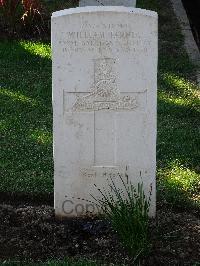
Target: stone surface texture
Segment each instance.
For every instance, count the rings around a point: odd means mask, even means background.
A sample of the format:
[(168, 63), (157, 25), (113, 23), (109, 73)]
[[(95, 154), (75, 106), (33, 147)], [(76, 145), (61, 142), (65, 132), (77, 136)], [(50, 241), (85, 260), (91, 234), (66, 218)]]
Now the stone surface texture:
[(121, 6), (132, 7), (136, 7), (136, 0), (81, 0), (79, 1), (79, 5), (80, 7), (89, 6)]
[(150, 215), (155, 216), (156, 196), (155, 180), (156, 162), (156, 126), (157, 104), (157, 54), (158, 50), (157, 13), (145, 10), (125, 7), (85, 7), (59, 11), (52, 14), (52, 44), (53, 76), (54, 162), (55, 197), (55, 210), (57, 217), (72, 216), (82, 216), (90, 213), (94, 214), (98, 212), (98, 208), (93, 202), (92, 195), (99, 198), (100, 194), (97, 188), (103, 189), (108, 187), (108, 181), (111, 177), (118, 187), (122, 187), (120, 177), (131, 182), (136, 185), (143, 182), (146, 195), (151, 195)]

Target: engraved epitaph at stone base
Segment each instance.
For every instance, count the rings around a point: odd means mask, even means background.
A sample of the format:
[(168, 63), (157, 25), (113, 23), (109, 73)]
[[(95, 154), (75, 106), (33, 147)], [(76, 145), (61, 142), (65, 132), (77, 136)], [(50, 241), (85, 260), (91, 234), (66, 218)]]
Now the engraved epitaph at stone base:
[(146, 195), (152, 192), (150, 210), (150, 215), (155, 216), (155, 205), (156, 135), (157, 51), (157, 14), (150, 11), (132, 8), (120, 7), (87, 7), (55, 12), (52, 17), (52, 41), (53, 75), (54, 156), (55, 204), (56, 217), (82, 216), (90, 214), (95, 215), (100, 210), (93, 204), (91, 194), (96, 197), (100, 196), (96, 186), (101, 189), (106, 188), (108, 184), (107, 179), (111, 177), (120, 186), (119, 177), (128, 178), (135, 186), (139, 182), (143, 182)]
[(132, 7), (136, 7), (136, 0), (81, 0), (79, 1), (79, 5), (80, 7), (89, 6), (121, 6)]

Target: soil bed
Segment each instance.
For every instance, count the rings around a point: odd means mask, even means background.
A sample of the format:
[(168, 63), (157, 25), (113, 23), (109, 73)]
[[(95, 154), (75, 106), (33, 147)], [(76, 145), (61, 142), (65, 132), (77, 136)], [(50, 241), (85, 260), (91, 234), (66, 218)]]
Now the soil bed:
[[(121, 246), (115, 233), (106, 221), (99, 219), (78, 219), (62, 221), (55, 220), (53, 207), (45, 202), (45, 205), (39, 205), (34, 202), (22, 201), (21, 196), (19, 201), (12, 202), (12, 197), (6, 201), (1, 198), (0, 205), (0, 261), (11, 259), (16, 260), (43, 261), (53, 259), (63, 259), (67, 257), (80, 258), (88, 258), (108, 262), (131, 265), (131, 260)], [(151, 242), (152, 246), (150, 254), (141, 261), (141, 265), (192, 265), (200, 261), (200, 226), (199, 213), (195, 211), (189, 213), (181, 210), (175, 211), (170, 210), (167, 206), (159, 206), (157, 212), (157, 218), (151, 221), (150, 228)]]

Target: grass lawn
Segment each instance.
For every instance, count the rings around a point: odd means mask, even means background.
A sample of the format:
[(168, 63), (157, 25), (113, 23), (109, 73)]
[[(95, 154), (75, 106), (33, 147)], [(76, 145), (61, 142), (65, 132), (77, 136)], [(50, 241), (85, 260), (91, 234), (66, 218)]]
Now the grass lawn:
[[(23, 192), (33, 194), (53, 192), (53, 167), (52, 144), (52, 116), (51, 93), (51, 55), (50, 42), (23, 41), (0, 41), (0, 104), (1, 108), (0, 119), (1, 149), (0, 158), (1, 175), (0, 192)], [(200, 133), (199, 129), (200, 113), (200, 95), (198, 87), (193, 84), (195, 67), (189, 62), (188, 57), (183, 47), (183, 39), (176, 19), (169, 4), (169, 0), (138, 0), (138, 7), (154, 10), (159, 13), (159, 61), (158, 84), (158, 128), (157, 161), (158, 193), (159, 198), (175, 206), (181, 206), (200, 201), (198, 197), (200, 190)]]

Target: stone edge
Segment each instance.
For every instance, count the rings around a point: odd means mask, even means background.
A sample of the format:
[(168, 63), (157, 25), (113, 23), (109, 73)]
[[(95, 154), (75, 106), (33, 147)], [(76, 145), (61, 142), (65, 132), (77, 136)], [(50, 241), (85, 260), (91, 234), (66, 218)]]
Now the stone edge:
[[(179, 21), (181, 27), (182, 33), (184, 36), (184, 45), (188, 54), (189, 58), (190, 58), (191, 62), (198, 66), (200, 66), (200, 53), (196, 43), (194, 39), (193, 35), (188, 18), (186, 12), (184, 8), (181, 0), (171, 0), (172, 6), (176, 16)], [(196, 74), (197, 78), (197, 82), (200, 87), (200, 70), (197, 70)]]
[(58, 17), (66, 15), (77, 14), (81, 13), (100, 12), (118, 12), (131, 13), (153, 17), (157, 19), (158, 17), (158, 16), (157, 12), (144, 9), (136, 8), (132, 7), (114, 6), (87, 6), (85, 7), (79, 7), (67, 9), (62, 10), (58, 11), (52, 13), (52, 19)]
[[(129, 6), (128, 5), (125, 5), (125, 7), (136, 7), (136, 0), (131, 0), (132, 1), (132, 5), (129, 5)], [(109, 6), (104, 4), (104, 5), (100, 1), (96, 0), (97, 2), (99, 2), (99, 4), (101, 4), (100, 6)], [(80, 3), (81, 1), (79, 1), (79, 7), (85, 7), (86, 5), (84, 6), (83, 5), (80, 5)], [(124, 6), (124, 5), (121, 4), (120, 6)], [(90, 5), (90, 6), (92, 6)], [(99, 5), (98, 6), (99, 6)]]

